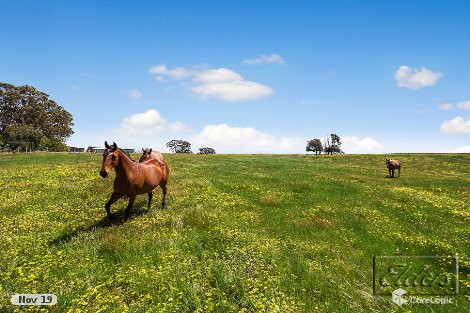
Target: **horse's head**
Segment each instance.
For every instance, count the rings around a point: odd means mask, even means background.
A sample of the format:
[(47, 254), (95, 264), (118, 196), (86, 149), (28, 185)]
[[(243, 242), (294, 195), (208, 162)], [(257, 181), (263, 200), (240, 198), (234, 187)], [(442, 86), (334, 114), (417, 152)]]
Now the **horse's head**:
[(103, 160), (102, 167), (100, 171), (100, 175), (104, 178), (106, 178), (111, 170), (113, 168), (117, 166), (119, 161), (119, 156), (117, 144), (114, 141), (112, 146), (110, 146), (105, 140), (105, 145), (106, 149), (103, 153)]
[(386, 163), (385, 163), (387, 167), (389, 166), (391, 159), (386, 159)]
[(142, 147), (142, 151), (143, 153), (139, 160), (139, 162), (141, 162), (146, 161), (146, 160), (151, 158), (152, 148), (148, 148), (144, 150)]

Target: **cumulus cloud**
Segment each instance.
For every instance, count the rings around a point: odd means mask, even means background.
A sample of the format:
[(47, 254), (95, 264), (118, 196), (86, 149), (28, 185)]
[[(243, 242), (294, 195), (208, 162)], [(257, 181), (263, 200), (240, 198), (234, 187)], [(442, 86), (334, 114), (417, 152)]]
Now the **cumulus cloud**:
[(377, 153), (381, 151), (384, 146), (378, 142), (370, 137), (360, 138), (356, 136), (343, 136), (341, 138), (342, 146), (342, 150), (348, 153)]
[(142, 95), (141, 91), (134, 89), (127, 91), (128, 96), (132, 98), (137, 99), (142, 97)]
[(202, 83), (210, 83), (225, 82), (229, 82), (243, 80), (242, 76), (235, 72), (226, 68), (219, 68), (217, 69), (207, 69), (200, 72), (195, 76), (195, 80)]
[(164, 118), (161, 115), (157, 110), (151, 109), (142, 113), (137, 113), (125, 118), (121, 121), (120, 127), (113, 131), (113, 135), (120, 137), (130, 137), (134, 136), (145, 137), (150, 137), (159, 134), (174, 132), (180, 132), (186, 129), (185, 123), (179, 122), (169, 122)]
[(227, 68), (207, 69), (188, 69), (180, 67), (173, 69), (169, 69), (164, 65), (160, 65), (151, 68), (149, 72), (157, 75), (156, 79), (161, 80), (162, 75), (170, 77), (178, 80), (187, 79), (191, 79), (193, 83), (189, 90), (194, 93), (204, 97), (211, 97), (226, 101), (235, 102), (239, 101), (252, 100), (263, 98), (272, 94), (273, 92), (272, 88), (258, 83), (246, 80), (239, 74)]
[(206, 125), (203, 130), (192, 138), (191, 142), (198, 146), (206, 146), (213, 147), (218, 153), (297, 153), (302, 152), (305, 148), (305, 139), (287, 137), (283, 138), (279, 138), (250, 127), (233, 127), (226, 124), (219, 124), (217, 125)]
[(242, 63), (245, 64), (279, 64), (281, 65), (285, 63), (284, 59), (279, 55), (277, 54), (273, 54), (269, 55), (262, 55), (256, 58), (242, 60)]
[(453, 119), (445, 121), (444, 122), (441, 126), (440, 128), (441, 132), (447, 133), (466, 134), (470, 134), (470, 120), (466, 121), (463, 117), (459, 116), (458, 116)]
[(205, 83), (191, 88), (191, 91), (205, 97), (212, 97), (231, 102), (260, 99), (270, 95), (273, 91), (271, 88), (254, 82), (241, 80), (225, 82), (217, 82)]
[(426, 68), (422, 67), (421, 69), (413, 68), (403, 65), (398, 68), (395, 74), (395, 78), (399, 87), (403, 87), (415, 90), (425, 87), (432, 86), (436, 84), (443, 74), (438, 72), (434, 72)]

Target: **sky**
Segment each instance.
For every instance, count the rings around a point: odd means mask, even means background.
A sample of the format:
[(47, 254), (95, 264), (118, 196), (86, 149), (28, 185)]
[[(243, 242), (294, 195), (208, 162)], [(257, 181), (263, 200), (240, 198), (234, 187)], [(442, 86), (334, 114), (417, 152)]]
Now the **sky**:
[(336, 133), (341, 137), (343, 150), (349, 153), (470, 152), (470, 1), (131, 1), (46, 1), (0, 0), (0, 82), (16, 85), (30, 85), (44, 92), (74, 116), (74, 133), (66, 143), (75, 147), (103, 146), (104, 140), (117, 143), (119, 147), (140, 149), (147, 146), (166, 152), (165, 143), (173, 139), (188, 140), (194, 152), (203, 147), (212, 147), (219, 153), (305, 153), (306, 141)]

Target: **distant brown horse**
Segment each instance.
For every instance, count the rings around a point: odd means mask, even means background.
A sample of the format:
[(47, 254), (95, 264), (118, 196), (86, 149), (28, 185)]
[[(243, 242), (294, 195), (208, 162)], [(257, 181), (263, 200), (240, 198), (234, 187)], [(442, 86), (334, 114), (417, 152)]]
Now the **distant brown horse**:
[[(169, 173), (169, 168), (167, 164), (164, 159), (163, 155), (158, 151), (152, 151), (152, 148), (147, 148), (146, 150), (142, 149), (143, 154), (142, 155), (139, 160), (139, 164), (150, 160), (156, 160), (160, 165), (162, 169), (163, 177), (162, 175), (162, 180), (165, 186), (168, 181)], [(165, 194), (166, 192), (166, 187), (161, 187), (164, 191)]]
[(394, 177), (395, 168), (396, 169), (398, 169), (398, 174), (400, 177), (400, 173), (401, 165), (399, 160), (390, 159), (386, 159), (386, 165), (388, 169), (389, 173), (389, 176)]
[(153, 151), (152, 148), (143, 149), (142, 147), (142, 151), (143, 153), (139, 160), (140, 163), (149, 159), (156, 159), (160, 161), (164, 161), (163, 155), (158, 151)]
[(126, 221), (130, 215), (130, 211), (133, 206), (136, 195), (147, 193), (149, 198), (148, 207), (149, 209), (152, 197), (152, 190), (160, 185), (163, 191), (162, 208), (166, 207), (165, 201), (166, 191), (166, 180), (163, 179), (163, 170), (161, 164), (156, 160), (148, 160), (142, 163), (135, 163), (114, 143), (110, 146), (105, 140), (105, 145), (106, 149), (103, 153), (103, 162), (100, 174), (103, 178), (107, 177), (112, 168), (115, 168), (116, 174), (114, 182), (114, 190), (110, 198), (105, 207), (108, 217), (112, 218), (116, 216), (110, 212), (111, 205), (123, 196), (129, 196), (129, 201), (125, 213)]

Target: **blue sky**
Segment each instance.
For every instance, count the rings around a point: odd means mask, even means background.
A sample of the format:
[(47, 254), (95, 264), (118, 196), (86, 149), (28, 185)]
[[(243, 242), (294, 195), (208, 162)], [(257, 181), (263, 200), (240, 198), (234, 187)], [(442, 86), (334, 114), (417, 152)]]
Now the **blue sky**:
[(171, 139), (190, 140), (194, 152), (200, 147), (209, 146), (222, 153), (304, 153), (307, 139), (321, 138), (330, 133), (338, 133), (343, 139), (343, 149), (348, 153), (437, 152), (470, 151), (470, 1), (160, 1), (24, 1), (0, 0), (0, 81), (17, 85), (32, 85), (47, 94), (74, 115), (74, 134), (67, 143), (74, 146), (102, 145), (104, 140), (115, 141), (122, 147), (140, 148), (149, 146), (166, 151), (164, 144)]

